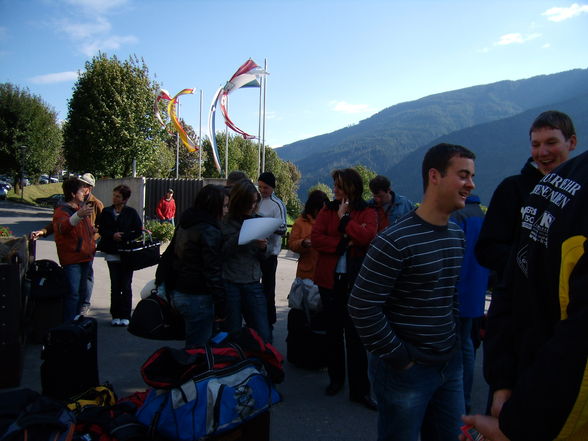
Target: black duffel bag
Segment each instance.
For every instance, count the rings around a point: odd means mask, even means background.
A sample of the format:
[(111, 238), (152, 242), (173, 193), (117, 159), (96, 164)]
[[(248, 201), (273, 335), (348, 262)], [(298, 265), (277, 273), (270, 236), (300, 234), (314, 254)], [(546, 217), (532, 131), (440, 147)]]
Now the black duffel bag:
[(128, 328), (128, 332), (136, 336), (149, 339), (160, 340), (183, 340), (185, 337), (185, 326), (183, 317), (173, 308), (169, 301), (169, 296), (167, 299), (159, 296), (155, 291), (151, 295), (139, 301), (132, 314)]

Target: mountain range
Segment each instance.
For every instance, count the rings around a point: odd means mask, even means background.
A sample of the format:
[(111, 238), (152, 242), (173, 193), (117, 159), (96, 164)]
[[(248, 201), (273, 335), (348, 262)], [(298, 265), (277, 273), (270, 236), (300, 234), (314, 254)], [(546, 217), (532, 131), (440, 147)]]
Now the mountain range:
[(378, 173), (389, 177), (395, 190), (417, 202), (422, 196), (421, 162), (425, 151), (431, 146), (441, 142), (461, 144), (471, 149), (476, 155), (476, 191), (483, 203), (487, 205), (495, 188), (504, 177), (518, 173), (529, 156), (529, 126), (537, 115), (545, 110), (555, 109), (568, 113), (574, 121), (579, 139), (577, 151), (585, 150), (583, 141), (588, 135), (588, 69), (576, 69), (555, 74), (538, 76), (522, 80), (500, 82), (431, 95), (414, 101), (398, 104), (385, 109), (353, 126), (286, 145), (276, 150), (279, 156), (296, 164), (302, 175), (299, 192), (300, 199), (304, 202), (309, 188), (319, 182), (331, 185), (330, 172), (335, 169), (362, 164)]

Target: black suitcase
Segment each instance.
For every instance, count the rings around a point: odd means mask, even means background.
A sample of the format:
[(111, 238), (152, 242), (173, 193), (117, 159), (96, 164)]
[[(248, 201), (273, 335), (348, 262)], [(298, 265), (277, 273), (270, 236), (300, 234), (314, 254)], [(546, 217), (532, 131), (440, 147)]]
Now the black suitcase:
[(291, 363), (300, 368), (311, 369), (319, 369), (327, 366), (326, 355), (326, 333), (324, 325), (324, 313), (322, 312), (311, 314), (309, 320), (306, 312), (296, 309), (290, 309), (288, 316), (288, 321), (287, 326), (288, 332), (286, 340), (287, 346), (287, 360)]
[(30, 265), (27, 275), (30, 281), (30, 285), (26, 316), (28, 338), (33, 343), (42, 343), (48, 331), (52, 328), (59, 326), (63, 321), (63, 299), (69, 294), (69, 285), (63, 268), (57, 263), (51, 260), (38, 260)]
[(41, 381), (43, 394), (58, 399), (67, 399), (88, 389), (100, 385), (99, 380), (97, 356), (97, 323), (95, 318), (81, 316), (75, 320), (52, 329), (48, 332), (42, 350)]
[[(23, 305), (22, 286), (27, 263), (20, 254), (0, 257), (0, 389), (20, 386), (23, 366), (23, 345), (24, 341), (23, 324)], [(5, 248), (14, 249), (26, 249), (26, 239), (3, 238), (1, 242)]]

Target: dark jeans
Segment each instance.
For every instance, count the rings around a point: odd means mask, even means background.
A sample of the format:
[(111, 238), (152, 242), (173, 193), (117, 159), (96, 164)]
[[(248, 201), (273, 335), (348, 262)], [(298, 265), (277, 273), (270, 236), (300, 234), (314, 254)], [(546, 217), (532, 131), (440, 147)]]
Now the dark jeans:
[(474, 376), (475, 360), (475, 349), (472, 337), (472, 330), (473, 318), (464, 318), (460, 318), (461, 326), (461, 346), (462, 352), (463, 372), (464, 394), (466, 413), (469, 413), (471, 406), (471, 394)]
[(126, 268), (119, 262), (112, 262), (107, 262), (109, 270), (111, 285), (111, 302), (110, 313), (113, 318), (124, 319), (130, 319), (132, 306), (132, 283), (133, 271)]
[(243, 317), (247, 326), (257, 331), (263, 340), (267, 342), (272, 342), (272, 331), (267, 319), (267, 312), (265, 299), (261, 284), (259, 282), (245, 283), (233, 283), (226, 280), (224, 282), (226, 301), (226, 306), (227, 316), (223, 327), (230, 332), (239, 330), (242, 327)]
[(266, 299), (269, 325), (276, 324), (275, 288), (276, 284), (277, 256), (270, 256), (260, 262), (262, 274), (262, 281), (263, 291)]
[(205, 345), (212, 335), (213, 331), (214, 315), (214, 307), (212, 295), (206, 295), (188, 294), (173, 290), (171, 296), (173, 305), (184, 318), (186, 334), (186, 347), (199, 346)]
[(367, 358), (366, 353), (347, 311), (347, 302), (350, 290), (347, 275), (335, 275), (335, 284), (332, 290), (319, 287), (326, 323), (326, 344), (328, 372), (331, 383), (343, 384), (345, 379), (346, 367), (349, 385), (350, 398), (358, 399), (370, 393), (370, 387), (367, 370)]
[(461, 352), (456, 350), (449, 361), (435, 365), (416, 364), (407, 369), (396, 369), (375, 354), (369, 354), (370, 362), (374, 375), (374, 389), (378, 403), (378, 441), (417, 441), (420, 433), (420, 441), (455, 441), (458, 437), (462, 423), (460, 417), (465, 412), (463, 389), (463, 377)]

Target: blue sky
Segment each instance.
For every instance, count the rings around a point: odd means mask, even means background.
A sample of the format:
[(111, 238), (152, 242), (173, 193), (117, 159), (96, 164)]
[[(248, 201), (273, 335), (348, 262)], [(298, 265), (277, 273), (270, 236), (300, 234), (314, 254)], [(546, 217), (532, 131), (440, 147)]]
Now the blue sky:
[[(191, 86), (203, 91), (203, 135), (213, 93), (250, 57), (259, 64), (268, 62), (266, 144), (275, 147), (354, 124), (389, 106), (436, 93), (503, 80), (514, 80), (588, 66), (588, 3), (552, 0), (508, 1), (337, 0), (268, 0), (264, 1), (230, 0), (155, 1), (150, 0), (0, 0), (0, 82), (11, 82), (36, 94), (57, 111), (61, 120), (67, 118), (67, 106), (77, 74), (98, 51), (124, 59), (133, 53), (144, 59), (152, 77), (172, 94)], [(250, 133), (257, 134), (258, 89), (242, 89), (230, 94), (230, 115), (235, 124)], [(196, 95), (181, 98), (181, 115), (198, 130), (199, 120), (199, 100)], [(217, 129), (224, 127), (218, 115)]]

